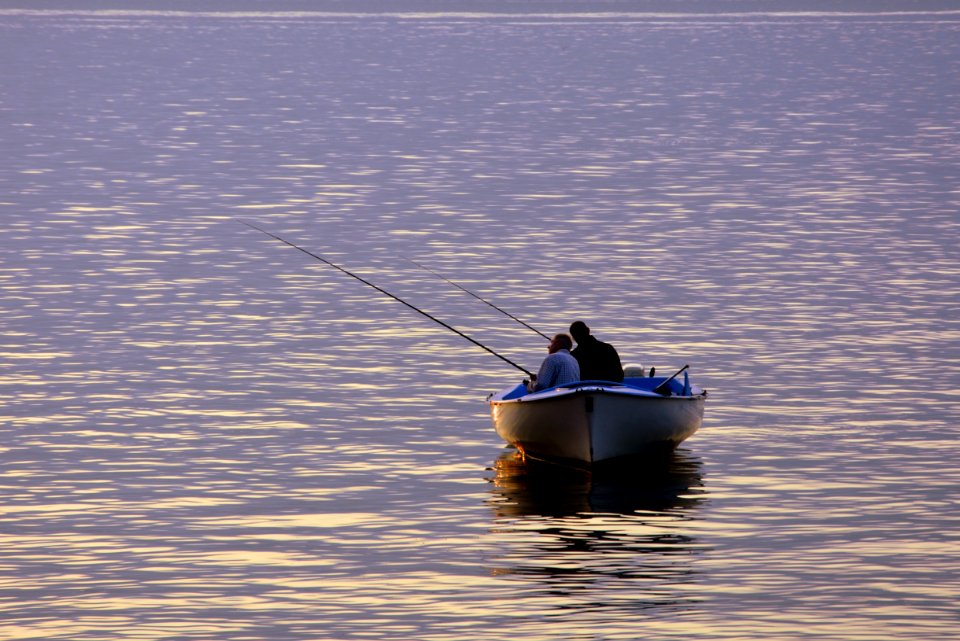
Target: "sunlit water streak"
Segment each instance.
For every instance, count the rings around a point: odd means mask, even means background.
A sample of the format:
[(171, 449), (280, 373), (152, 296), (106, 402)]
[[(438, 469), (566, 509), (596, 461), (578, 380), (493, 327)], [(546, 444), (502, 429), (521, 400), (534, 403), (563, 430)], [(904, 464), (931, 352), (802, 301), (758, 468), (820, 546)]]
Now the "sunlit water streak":
[[(0, 422), (0, 570), (0, 639), (820, 639), (951, 639), (958, 615), (957, 371), (960, 25), (947, 15), (612, 21), (587, 19), (200, 16), (9, 14), (0, 17), (0, 144)], [(669, 369), (686, 362), (711, 394), (704, 429), (669, 461), (593, 475), (521, 464), (496, 440), (483, 398), (519, 373), (360, 284), (236, 222), (249, 218), (387, 288), (531, 368), (540, 361), (545, 341), (408, 262), (420, 261), (548, 332), (583, 316), (630, 361)]]

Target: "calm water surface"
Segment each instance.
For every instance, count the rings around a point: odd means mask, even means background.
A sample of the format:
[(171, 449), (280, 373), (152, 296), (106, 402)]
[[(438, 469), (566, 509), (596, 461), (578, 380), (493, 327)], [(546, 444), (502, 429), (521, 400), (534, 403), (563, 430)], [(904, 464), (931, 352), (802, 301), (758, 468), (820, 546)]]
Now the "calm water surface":
[[(955, 638), (960, 590), (957, 421), (960, 162), (960, 19), (951, 13), (904, 16), (693, 18), (481, 17), (185, 16), (3, 12), (0, 16), (0, 565), (0, 640), (634, 640), (943, 640)], [(593, 474), (522, 463), (495, 437), (484, 396), (517, 380), (520, 373), (463, 340), (326, 266), (236, 222), (249, 219), (374, 281), (532, 369), (545, 353), (541, 338), (408, 262), (419, 261), (550, 333), (582, 317), (628, 361), (668, 371), (685, 363), (710, 394), (704, 428), (668, 461)]]

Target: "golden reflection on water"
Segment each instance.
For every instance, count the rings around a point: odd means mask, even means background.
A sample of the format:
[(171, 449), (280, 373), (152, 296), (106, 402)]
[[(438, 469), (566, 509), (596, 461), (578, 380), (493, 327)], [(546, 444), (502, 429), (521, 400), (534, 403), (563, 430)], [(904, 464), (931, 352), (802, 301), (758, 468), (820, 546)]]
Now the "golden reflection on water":
[[(0, 234), (0, 621), (0, 639), (487, 639), (805, 639), (938, 640), (954, 633), (958, 595), (955, 342), (951, 315), (960, 273), (952, 241), (956, 226), (956, 23), (864, 22), (556, 23), (340, 20), (41, 17), (7, 12), (0, 21), (0, 46), (17, 53), (1, 98), (12, 125), (0, 132), (8, 157)], [(704, 428), (669, 462), (592, 474), (519, 463), (493, 434), (482, 398), (521, 376), (453, 336), (304, 256), (235, 224), (236, 215), (255, 215), (268, 228), (354, 269), (531, 368), (543, 358), (543, 341), (408, 264), (414, 257), (550, 332), (582, 316), (629, 361), (668, 371), (687, 361), (711, 395)]]

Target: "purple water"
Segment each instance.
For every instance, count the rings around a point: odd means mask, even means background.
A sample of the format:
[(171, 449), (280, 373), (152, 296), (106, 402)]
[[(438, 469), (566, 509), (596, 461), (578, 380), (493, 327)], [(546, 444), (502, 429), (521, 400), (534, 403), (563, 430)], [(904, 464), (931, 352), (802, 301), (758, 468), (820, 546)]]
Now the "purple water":
[[(30, 12), (0, 10), (0, 556), (0, 639), (405, 640), (947, 640), (955, 633), (960, 588), (957, 421), (960, 147), (960, 14), (944, 12), (717, 16), (402, 14), (176, 14), (124, 12)], [(521, 464), (493, 433), (484, 398), (522, 375), (475, 346), (332, 269), (236, 221), (248, 219), (383, 286), (530, 369), (546, 354), (542, 338), (408, 262), (415, 259), (549, 333), (582, 317), (629, 362), (668, 372), (690, 362), (693, 381), (711, 391), (703, 429), (660, 467), (595, 476)]]

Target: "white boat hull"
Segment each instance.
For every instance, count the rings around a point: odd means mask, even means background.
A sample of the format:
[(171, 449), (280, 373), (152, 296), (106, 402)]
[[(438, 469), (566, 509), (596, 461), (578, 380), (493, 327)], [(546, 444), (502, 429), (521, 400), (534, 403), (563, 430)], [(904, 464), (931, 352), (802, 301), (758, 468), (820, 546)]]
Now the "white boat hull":
[(658, 450), (671, 450), (695, 433), (702, 424), (706, 393), (700, 390), (692, 390), (686, 395), (664, 396), (632, 387), (595, 384), (517, 396), (515, 387), (490, 397), (491, 414), (496, 431), (505, 441), (517, 447), (524, 455), (540, 458), (566, 460), (588, 464), (621, 457), (641, 455)]

